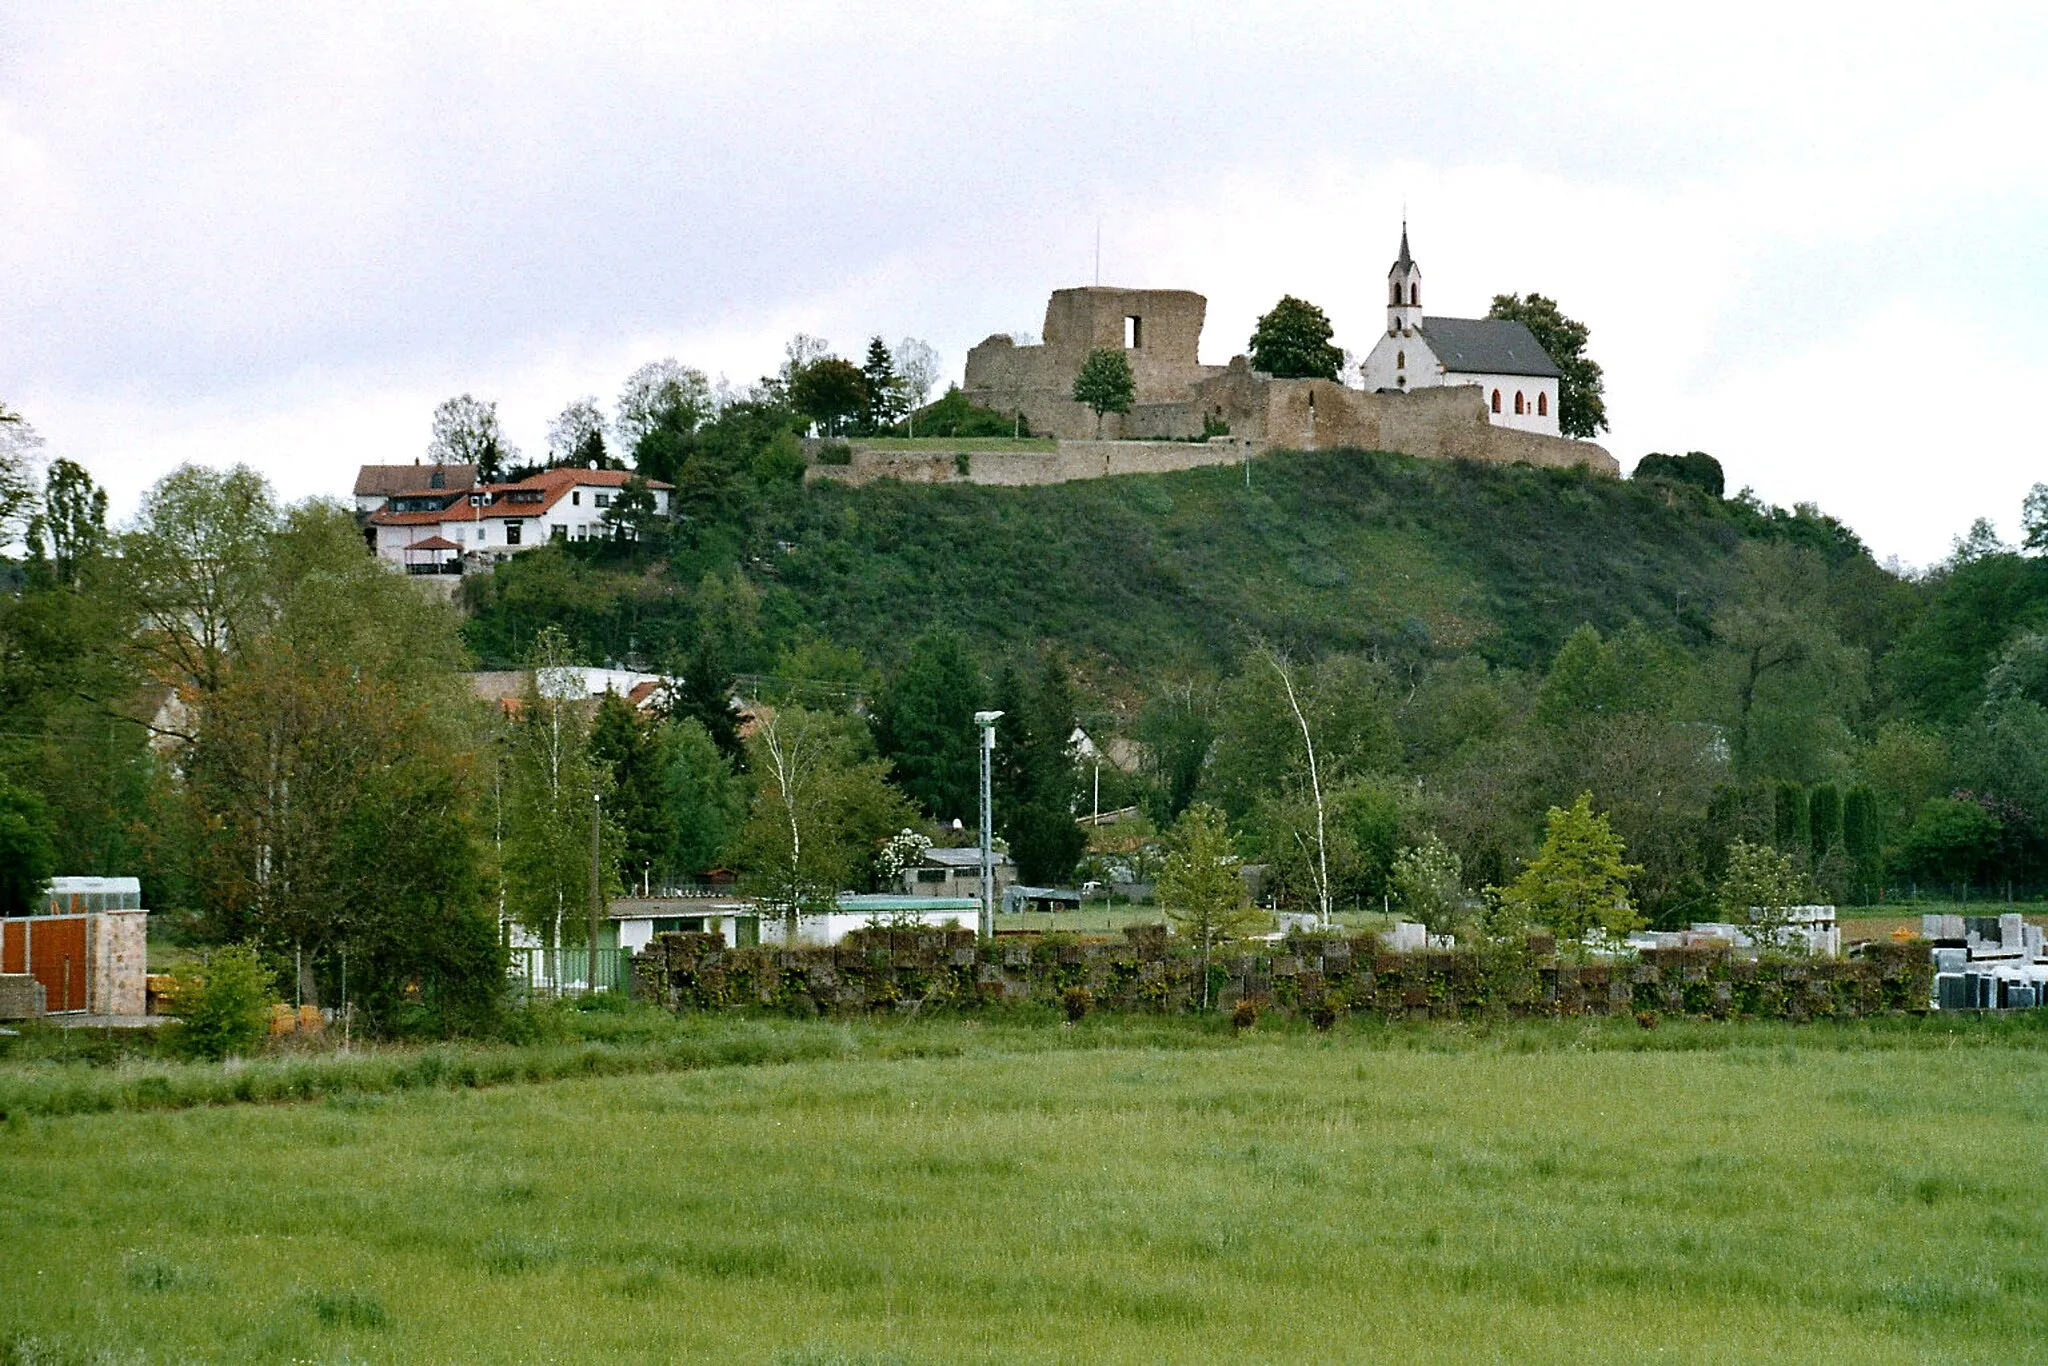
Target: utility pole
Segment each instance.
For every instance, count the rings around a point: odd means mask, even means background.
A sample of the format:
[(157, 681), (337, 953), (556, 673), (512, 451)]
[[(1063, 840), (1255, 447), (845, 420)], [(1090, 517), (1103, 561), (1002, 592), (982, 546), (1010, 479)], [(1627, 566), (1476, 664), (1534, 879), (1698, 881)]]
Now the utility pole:
[(995, 723), (1005, 714), (999, 711), (979, 711), (973, 717), (981, 732), (980, 759), (980, 847), (981, 937), (992, 941), (994, 933), (994, 882), (992, 804), (992, 759), (995, 743)]
[(600, 930), (603, 912), (601, 893), (601, 793), (594, 791), (591, 824), (591, 857), (589, 914), (587, 948), (586, 995), (594, 994), (597, 989), (597, 970)]

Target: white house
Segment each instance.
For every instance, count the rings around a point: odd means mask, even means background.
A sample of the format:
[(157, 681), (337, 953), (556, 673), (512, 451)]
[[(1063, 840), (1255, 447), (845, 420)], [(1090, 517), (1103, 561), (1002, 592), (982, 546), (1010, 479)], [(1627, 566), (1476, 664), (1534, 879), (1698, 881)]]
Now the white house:
[(1419, 267), (1412, 259), (1405, 222), (1398, 256), (1389, 273), (1387, 329), (1361, 366), (1364, 389), (1404, 391), (1425, 387), (1475, 385), (1481, 388), (1493, 424), (1554, 436), (1562, 435), (1558, 419), (1560, 370), (1526, 326), (1514, 320), (1427, 317), (1422, 312)]
[[(487, 565), (549, 541), (581, 541), (612, 538), (616, 531), (606, 518), (635, 475), (620, 470), (554, 468), (513, 483), (452, 487), (458, 481), (451, 476), (441, 488), (409, 489), (387, 495), (366, 517), (366, 532), (377, 555), (413, 574), (460, 574), (467, 563)], [(673, 486), (660, 481), (643, 481), (653, 500), (656, 514), (667, 515)], [(365, 467), (357, 482), (357, 507), (379, 495), (363, 493), (371, 471), (410, 467)]]

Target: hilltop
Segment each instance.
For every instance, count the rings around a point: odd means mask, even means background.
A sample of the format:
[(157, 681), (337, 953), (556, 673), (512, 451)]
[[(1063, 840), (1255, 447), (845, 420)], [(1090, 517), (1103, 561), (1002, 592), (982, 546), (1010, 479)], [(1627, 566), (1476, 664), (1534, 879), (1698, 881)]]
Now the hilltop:
[(721, 600), (734, 572), (758, 590), (762, 649), (812, 633), (886, 664), (916, 632), (940, 624), (960, 631), (989, 659), (1055, 644), (1108, 677), (1223, 666), (1253, 631), (1307, 653), (1367, 650), (1412, 657), (1475, 652), (1498, 664), (1539, 668), (1582, 621), (1608, 630), (1633, 621), (1702, 642), (1744, 538), (1792, 536), (1878, 573), (1851, 533), (1810, 509), (1790, 514), (1666, 481), (1619, 481), (1580, 471), (1488, 466), (1351, 450), (1275, 453), (1241, 466), (1023, 488), (896, 484), (786, 488), (752, 506), (691, 524), (688, 542), (657, 557), (647, 549), (582, 544), (519, 557), (473, 592), (469, 641), (487, 665), (513, 665), (540, 624), (557, 622), (591, 661), (637, 657), (659, 662), (693, 635), (713, 577)]

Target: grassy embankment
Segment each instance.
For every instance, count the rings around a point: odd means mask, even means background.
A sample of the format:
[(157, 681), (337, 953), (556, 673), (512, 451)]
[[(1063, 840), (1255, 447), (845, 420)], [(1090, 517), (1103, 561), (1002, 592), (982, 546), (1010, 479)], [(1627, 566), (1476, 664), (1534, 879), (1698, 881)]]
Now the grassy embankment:
[(1089, 1020), (1073, 1030), (931, 1021), (857, 1026), (731, 1023), (793, 1038), (840, 1037), (831, 1055), (781, 1065), (191, 1111), (10, 1119), (0, 1130), (0, 1359), (637, 1359), (787, 1362), (1393, 1360), (2004, 1360), (2033, 1355), (2048, 1293), (2036, 1250), (2048, 1228), (2044, 1031), (2013, 1021), (1886, 1022), (1839, 1027), (1547, 1024), (1492, 1029), (1347, 1027), (1330, 1037), (1264, 1028), (1243, 1039), (1185, 1022)]
[(1560, 471), (1491, 467), (1349, 451), (1271, 454), (1254, 462), (1250, 489), (1236, 466), (1027, 488), (897, 484), (814, 485), (759, 506), (746, 526), (709, 526), (661, 572), (601, 545), (537, 551), (500, 567), (466, 636), (489, 665), (515, 664), (542, 623), (558, 624), (590, 659), (621, 656), (692, 636), (693, 591), (703, 575), (743, 568), (765, 594), (761, 618), (779, 639), (808, 630), (887, 662), (920, 630), (941, 625), (962, 632), (989, 661), (1027, 657), (1048, 640), (1103, 671), (1132, 678), (1230, 663), (1251, 630), (1307, 653), (1375, 649), (1409, 658), (1475, 649), (1504, 664), (1541, 666), (1581, 621), (1612, 630), (1633, 619), (1701, 641), (1744, 537), (1781, 534), (1826, 540), (1832, 533), (1812, 519), (1769, 520), (1749, 506), (1683, 490)]

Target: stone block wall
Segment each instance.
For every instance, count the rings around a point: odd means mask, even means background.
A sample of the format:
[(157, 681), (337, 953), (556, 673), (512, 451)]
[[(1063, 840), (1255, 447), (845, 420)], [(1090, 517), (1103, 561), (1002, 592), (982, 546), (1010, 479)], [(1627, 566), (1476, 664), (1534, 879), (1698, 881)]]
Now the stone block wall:
[(17, 1020), (38, 1018), (45, 1013), (45, 992), (41, 983), (28, 973), (0, 974), (0, 1020)]
[[(1728, 950), (1647, 950), (1638, 962), (1576, 964), (1557, 959), (1548, 936), (1532, 935), (1526, 943), (1447, 952), (1391, 954), (1373, 936), (1296, 935), (1269, 951), (1216, 957), (1206, 971), (1210, 1007), (1227, 1012), (1242, 1000), (1327, 1023), (1346, 1012), (1390, 1019), (1452, 1019), (1497, 1016), (1657, 1015), (1804, 1020), (1927, 1010), (1933, 975), (1923, 944), (1881, 944), (1860, 960), (1737, 961)], [(1154, 1013), (1197, 1009), (1204, 995), (1200, 955), (1156, 926), (1140, 926), (1118, 939), (1052, 936), (979, 942), (970, 930), (861, 930), (834, 949), (727, 948), (720, 935), (662, 934), (634, 962), (634, 993), (678, 1011), (765, 1007), (805, 1014), (858, 1014), (877, 1010), (964, 1009), (1035, 1001), (1057, 1006), (1071, 987), (1086, 987), (1094, 1009)]]

